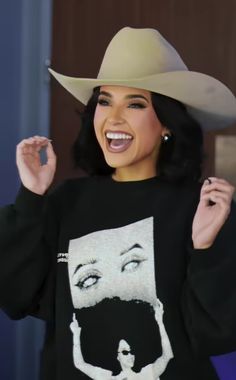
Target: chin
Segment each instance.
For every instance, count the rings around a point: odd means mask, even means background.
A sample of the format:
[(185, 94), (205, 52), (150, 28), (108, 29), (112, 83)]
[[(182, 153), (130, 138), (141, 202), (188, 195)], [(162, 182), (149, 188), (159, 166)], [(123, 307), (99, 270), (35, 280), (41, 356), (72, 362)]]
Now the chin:
[(125, 162), (124, 163), (117, 160), (106, 160), (107, 165), (111, 167), (112, 168), (116, 169), (126, 167), (130, 165)]
[(116, 169), (117, 168), (121, 168), (129, 166), (133, 164), (134, 164), (133, 160), (128, 160), (127, 158), (123, 157), (113, 157), (106, 155), (104, 155), (105, 160), (108, 166), (109, 166)]

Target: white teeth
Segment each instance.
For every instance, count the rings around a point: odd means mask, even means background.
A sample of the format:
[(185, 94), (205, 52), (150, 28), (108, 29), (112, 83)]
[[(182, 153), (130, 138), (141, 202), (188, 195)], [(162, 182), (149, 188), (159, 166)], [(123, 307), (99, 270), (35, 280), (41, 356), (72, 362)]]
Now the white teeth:
[(132, 136), (124, 133), (117, 133), (107, 132), (106, 135), (107, 138), (110, 139), (132, 139)]

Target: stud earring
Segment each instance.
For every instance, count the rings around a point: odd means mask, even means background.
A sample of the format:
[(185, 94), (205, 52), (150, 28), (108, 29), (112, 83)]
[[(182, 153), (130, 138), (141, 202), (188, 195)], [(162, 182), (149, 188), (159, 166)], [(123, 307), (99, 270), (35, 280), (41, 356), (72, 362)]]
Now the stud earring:
[(166, 133), (162, 136), (162, 142), (165, 143), (169, 141), (171, 136), (170, 134)]

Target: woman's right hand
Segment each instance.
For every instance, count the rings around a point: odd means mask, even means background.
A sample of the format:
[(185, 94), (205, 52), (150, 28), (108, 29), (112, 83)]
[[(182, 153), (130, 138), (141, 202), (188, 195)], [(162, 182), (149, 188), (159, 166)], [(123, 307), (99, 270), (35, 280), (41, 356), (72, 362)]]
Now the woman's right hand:
[(70, 328), (74, 335), (79, 336), (81, 332), (81, 327), (80, 327), (76, 318), (75, 313), (73, 313), (73, 316), (72, 321), (70, 325)]
[[(47, 190), (51, 184), (53, 180), (56, 168), (56, 156), (51, 143), (47, 137), (34, 136), (27, 139), (22, 140), (17, 146), (16, 153), (16, 162), (22, 184), (28, 189), (33, 192), (40, 195), (44, 194)], [(40, 152), (42, 148), (46, 148), (47, 163), (43, 164), (41, 163), (40, 156)]]

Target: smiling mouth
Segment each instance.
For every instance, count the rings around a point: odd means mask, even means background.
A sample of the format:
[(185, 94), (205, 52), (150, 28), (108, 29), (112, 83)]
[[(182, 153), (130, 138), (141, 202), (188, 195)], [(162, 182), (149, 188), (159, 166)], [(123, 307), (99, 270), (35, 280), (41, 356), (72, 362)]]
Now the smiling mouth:
[(118, 153), (123, 152), (127, 150), (131, 144), (133, 139), (133, 136), (127, 133), (122, 132), (111, 132), (107, 131), (105, 134), (107, 143), (107, 150), (113, 153)]

